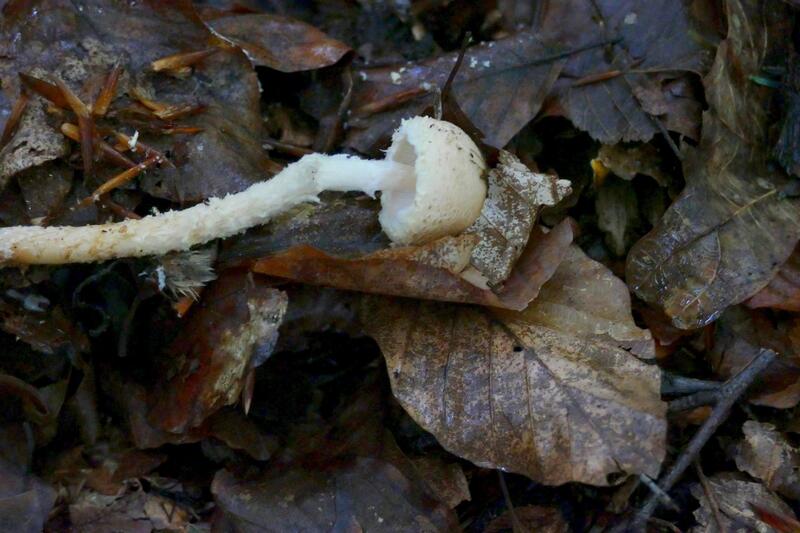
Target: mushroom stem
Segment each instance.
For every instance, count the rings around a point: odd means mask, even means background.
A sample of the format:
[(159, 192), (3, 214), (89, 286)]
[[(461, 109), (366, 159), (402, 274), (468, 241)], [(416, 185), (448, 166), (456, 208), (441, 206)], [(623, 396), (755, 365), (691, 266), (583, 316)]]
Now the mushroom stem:
[(268, 220), (300, 203), (318, 200), (318, 195), (325, 190), (342, 191), (362, 191), (370, 195), (382, 189), (380, 222), (387, 235), (395, 242), (406, 244), (425, 242), (447, 235), (459, 233), (471, 225), (478, 217), (486, 195), (486, 186), (482, 178), (485, 164), (479, 150), (465, 133), (452, 124), (424, 117), (405, 120), (396, 132), (386, 160), (375, 161), (342, 155), (309, 154), (287, 167), (269, 181), (257, 183), (244, 191), (207, 201), (184, 210), (167, 212), (115, 223), (76, 227), (23, 226), (0, 228), (0, 264), (54, 264), (94, 262), (123, 257), (136, 257), (188, 250), (192, 247), (216, 239), (229, 237)]
[(318, 182), (323, 190), (336, 191), (349, 191), (360, 190), (373, 197), (376, 191), (414, 191), (416, 180), (414, 166), (390, 160), (368, 160), (345, 155), (335, 155), (327, 158), (321, 162), (318, 172)]

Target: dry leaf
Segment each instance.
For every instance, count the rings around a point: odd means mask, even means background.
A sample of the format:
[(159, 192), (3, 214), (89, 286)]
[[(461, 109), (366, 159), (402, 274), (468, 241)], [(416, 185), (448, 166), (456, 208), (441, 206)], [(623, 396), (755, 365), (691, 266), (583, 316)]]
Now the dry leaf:
[(625, 144), (605, 145), (600, 147), (596, 159), (620, 178), (631, 181), (639, 174), (651, 177), (662, 187), (668, 187), (672, 179), (661, 167), (662, 158), (657, 148), (653, 144), (630, 145)]
[(637, 140), (646, 141), (661, 131), (656, 121), (665, 121), (663, 126), (690, 136), (695, 134), (701, 108), (700, 101), (692, 95), (675, 94), (672, 85), (690, 73), (701, 73), (709, 57), (698, 41), (690, 37), (691, 26), (685, 3), (668, 0), (548, 0), (541, 7), (538, 28), (543, 40), (552, 46), (577, 48), (603, 40), (621, 39), (614, 46), (596, 47), (570, 57), (555, 88), (556, 103), (573, 124), (605, 144)]
[(767, 286), (762, 289), (746, 302), (747, 306), (753, 308), (772, 308), (795, 312), (800, 311), (800, 248), (796, 247), (794, 251), (776, 273)]
[(710, 109), (704, 113), (702, 138), (698, 149), (690, 149), (684, 163), (687, 186), (653, 230), (633, 247), (628, 257), (627, 280), (642, 300), (661, 306), (677, 327), (688, 329), (703, 326), (717, 318), (724, 309), (751, 296), (766, 285), (791, 252), (800, 234), (800, 211), (798, 201), (780, 195), (784, 177), (766, 167), (766, 130), (768, 123), (766, 112), (771, 90), (755, 84), (748, 77), (759, 73), (766, 56), (780, 51), (788, 41), (784, 31), (787, 16), (780, 7), (764, 10), (762, 2), (754, 0), (732, 0), (727, 3), (730, 34), (720, 46), (712, 70), (705, 79)]
[(538, 293), (541, 286), (553, 273), (565, 254), (573, 235), (570, 221), (565, 221), (546, 234), (540, 232), (532, 237), (503, 288), (496, 294), (487, 288), (477, 286), (462, 275), (470, 261), (478, 236), (466, 233), (456, 237), (446, 237), (422, 246), (386, 249), (352, 259), (332, 256), (312, 247), (301, 245), (257, 261), (251, 266), (254, 272), (307, 283), (380, 294), (447, 301), (472, 303), (522, 310)]
[(637, 197), (631, 183), (611, 177), (607, 179), (598, 189), (595, 204), (598, 220), (598, 226), (606, 235), (606, 241), (612, 253), (618, 256), (624, 256), (627, 251), (632, 239), (632, 231), (639, 220), (639, 213)]
[(635, 346), (640, 352), (653, 350), (648, 332), (637, 329), (629, 315), (630, 303), (624, 284), (573, 246), (569, 256), (525, 312), (498, 311), (496, 317), (478, 308), (401, 300), (369, 299), (362, 314), (365, 331), (377, 341), (386, 359), (394, 395), (417, 422), (433, 434), (446, 449), (481, 466), (522, 473), (542, 483), (557, 484), (573, 481), (602, 485), (612, 482), (613, 475), (623, 473), (657, 475), (665, 452), (665, 407), (659, 396), (659, 371), (642, 363), (619, 346)]
[(24, 533), (38, 533), (42, 531), (46, 520), (55, 503), (57, 494), (53, 488), (36, 477), (25, 472), (23, 467), (8, 462), (4, 459), (0, 459), (0, 530)]
[(246, 273), (233, 271), (226, 273), (206, 288), (201, 301), (192, 307), (178, 335), (166, 352), (177, 367), (173, 375), (167, 375), (159, 387), (150, 416), (152, 424), (172, 432), (182, 432), (188, 428), (197, 426), (222, 406), (232, 404), (238, 401), (247, 373), (269, 356), (277, 340), (277, 332), (287, 305), (286, 295), (260, 279), (254, 279)]
[(447, 462), (435, 456), (422, 456), (410, 460), (418, 475), (428, 487), (431, 494), (435, 495), (437, 499), (451, 508), (455, 508), (460, 503), (471, 499), (468, 481), (459, 463)]
[[(708, 479), (710, 488), (718, 505), (722, 521), (722, 526), (725, 533), (770, 533), (774, 531), (758, 518), (752, 506), (756, 506), (781, 516), (796, 517), (789, 506), (759, 483), (751, 482), (738, 479), (733, 474), (723, 473), (714, 475)], [(692, 533), (717, 533), (718, 529), (715, 523), (708, 499), (700, 485), (696, 484), (691, 488), (692, 495), (700, 501), (701, 507), (693, 513), (700, 525), (692, 529)]]
[(749, 419), (743, 426), (744, 438), (740, 444), (736, 458), (736, 463), (738, 468), (754, 477), (763, 481), (766, 487), (794, 500), (800, 499), (800, 476), (798, 472), (800, 468), (800, 454), (788, 441), (784, 435), (776, 430), (774, 426), (757, 422)]
[(249, 58), (255, 65), (264, 66), (287, 73), (317, 69), (332, 65), (350, 52), (350, 48), (345, 44), (328, 36), (317, 28), (301, 21), (277, 15), (266, 14), (242, 14), (213, 18), (207, 22), (211, 28), (243, 49)]
[(480, 235), (480, 240), (472, 250), (470, 262), (488, 281), (489, 286), (498, 287), (508, 278), (515, 263), (524, 250), (529, 237), (543, 207), (556, 205), (571, 192), (569, 180), (559, 180), (556, 176), (533, 172), (513, 154), (500, 149), (498, 165), (489, 172), (487, 179), (489, 186), (487, 196), (479, 218), (466, 232)]
[[(535, 117), (565, 61), (553, 51), (542, 45), (537, 35), (529, 31), (522, 31), (508, 38), (470, 47), (465, 54), (463, 64), (453, 84), (454, 95), (461, 108), (469, 118), (483, 133), (487, 144), (501, 148), (526, 124)], [(412, 64), (402, 63), (393, 65), (359, 69), (355, 74), (356, 82), (352, 99), (353, 112), (347, 144), (363, 153), (369, 151), (383, 135), (391, 132), (401, 118), (418, 114), (433, 103), (435, 90), (443, 87), (458, 56), (458, 51)]]

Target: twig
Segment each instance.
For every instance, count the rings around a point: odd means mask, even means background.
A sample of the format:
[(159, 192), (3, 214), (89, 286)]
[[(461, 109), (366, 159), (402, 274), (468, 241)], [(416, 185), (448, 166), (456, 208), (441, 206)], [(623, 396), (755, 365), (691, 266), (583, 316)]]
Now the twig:
[(655, 481), (645, 474), (640, 474), (639, 478), (642, 483), (648, 487), (653, 494), (657, 495), (661, 503), (673, 510), (678, 511), (679, 508), (669, 495), (658, 486)]
[(712, 516), (719, 533), (724, 533), (722, 518), (720, 514), (719, 504), (706, 476), (705, 475), (699, 462), (695, 459), (694, 464), (698, 477), (706, 497), (709, 503), (709, 507), (712, 512)]
[(497, 470), (500, 485), (511, 518), (513, 531), (515, 533), (526, 533), (526, 531), (517, 517), (503, 473), (501, 470)]
[(702, 391), (670, 401), (668, 407), (668, 413), (674, 413), (679, 412), (695, 408), (714, 404), (718, 401), (721, 391), (719, 390), (705, 390), (707, 391)]
[[(719, 392), (718, 400), (710, 415), (693, 437), (667, 473), (658, 484), (659, 488), (664, 492), (668, 492), (680, 478), (721, 424), (726, 420), (733, 405), (754, 380), (776, 357), (776, 352), (763, 348), (746, 367), (725, 383)], [(609, 531), (613, 533), (621, 533), (627, 531), (643, 531), (646, 523), (658, 506), (659, 502), (659, 495), (653, 492), (646, 500), (644, 504), (629, 521), (625, 519)]]
[(704, 380), (686, 377), (665, 371), (662, 374), (661, 394), (666, 395), (674, 395), (689, 394), (702, 391), (715, 390), (719, 390), (723, 383), (715, 381)]

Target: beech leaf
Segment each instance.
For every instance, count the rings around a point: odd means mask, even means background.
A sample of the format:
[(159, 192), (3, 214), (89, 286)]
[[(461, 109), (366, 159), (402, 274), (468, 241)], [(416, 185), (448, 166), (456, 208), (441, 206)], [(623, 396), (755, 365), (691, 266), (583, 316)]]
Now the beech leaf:
[(487, 178), (489, 186), (486, 200), (478, 220), (465, 232), (478, 234), (481, 238), (472, 251), (470, 262), (488, 281), (489, 286), (495, 287), (501, 284), (508, 278), (515, 263), (524, 250), (534, 225), (543, 207), (556, 205), (571, 192), (569, 180), (559, 180), (556, 176), (533, 172), (513, 154), (500, 149), (498, 165), (490, 171)]
[(575, 481), (603, 486), (613, 482), (613, 475), (644, 473), (656, 477), (665, 452), (665, 406), (659, 397), (660, 375), (658, 369), (642, 363), (622, 347), (653, 350), (649, 333), (636, 328), (630, 316), (630, 304), (625, 285), (575, 247), (537, 298), (523, 313), (498, 310), (495, 314), (479, 308), (403, 300), (367, 299), (362, 310), (363, 329), (377, 341), (386, 359), (394, 395), (413, 418), (451, 452), (484, 467), (521, 473), (545, 484), (558, 484)]
[(782, 196), (781, 189), (786, 177), (766, 167), (766, 141), (768, 89), (752, 83), (747, 76), (758, 74), (765, 57), (782, 49), (788, 38), (783, 32), (785, 14), (782, 8), (764, 9), (762, 2), (754, 0), (734, 0), (726, 3), (730, 30), (728, 37), (720, 46), (713, 66), (705, 81), (708, 88), (709, 110), (704, 113), (702, 139), (697, 149), (689, 149), (683, 165), (687, 186), (653, 230), (630, 249), (627, 265), (627, 279), (634, 291), (647, 302), (661, 306), (676, 326), (687, 329), (704, 326), (718, 317), (726, 307), (745, 300), (766, 285), (791, 252), (800, 236), (800, 201)]
[(743, 426), (744, 440), (740, 443), (736, 459), (737, 468), (764, 482), (767, 487), (789, 498), (797, 500), (800, 495), (800, 477), (797, 472), (800, 468), (800, 454), (796, 448), (791, 445), (783, 434), (777, 431), (775, 427), (769, 424), (760, 423), (749, 419)]

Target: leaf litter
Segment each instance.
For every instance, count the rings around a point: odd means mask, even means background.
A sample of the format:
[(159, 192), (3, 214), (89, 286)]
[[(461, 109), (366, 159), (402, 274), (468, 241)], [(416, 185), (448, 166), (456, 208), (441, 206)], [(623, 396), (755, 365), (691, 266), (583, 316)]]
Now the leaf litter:
[(469, 530), (621, 531), (647, 522), (685, 530), (797, 530), (797, 405), (800, 400), (797, 316), (797, 64), (791, 3), (777, 0), (672, 1), (542, 1), (534, 9), (522, 2), (134, 2), (38, 0), (4, 3), (0, 32), (0, 225), (81, 225), (143, 217), (244, 190), (315, 150), (377, 156), (400, 119), (419, 114), (442, 116), (470, 134), (489, 162), (487, 199), (479, 218), (464, 232), (419, 245), (395, 246), (382, 232), (375, 200), (355, 193), (329, 193), (243, 234), (185, 253), (102, 264), (0, 269), (0, 386), (5, 404), (0, 421), (0, 480), (4, 523), (51, 531)]

